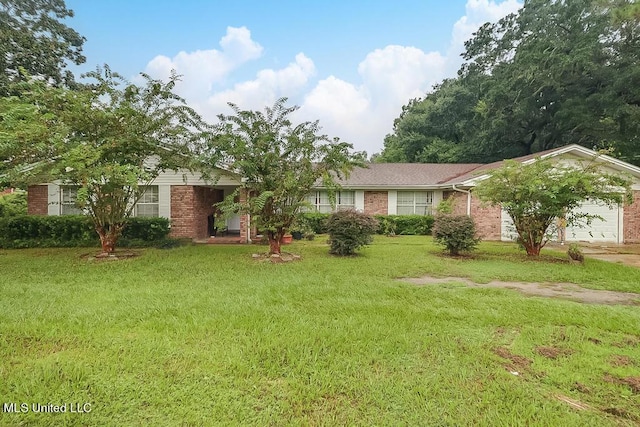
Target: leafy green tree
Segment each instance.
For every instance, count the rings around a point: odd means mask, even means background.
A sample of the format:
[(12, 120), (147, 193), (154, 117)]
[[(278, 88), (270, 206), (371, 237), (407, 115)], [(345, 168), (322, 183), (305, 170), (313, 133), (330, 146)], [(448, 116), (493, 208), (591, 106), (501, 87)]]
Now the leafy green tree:
[(640, 23), (637, 4), (629, 0), (526, 0), (521, 10), (496, 22), (483, 25), (466, 44), (465, 60), (457, 79), (446, 81), (423, 99), (409, 102), (394, 126), (394, 133), (385, 139), (385, 149), (377, 161), (443, 162), (490, 162), (529, 154), (575, 143), (591, 148), (612, 149), (615, 156), (640, 166)]
[(109, 254), (113, 251), (136, 202), (143, 194), (146, 186), (162, 171), (182, 167), (192, 167), (192, 149), (198, 146), (206, 136), (207, 128), (198, 115), (172, 91), (178, 78), (174, 74), (167, 84), (144, 75), (145, 85), (130, 84), (117, 74), (106, 68), (87, 74), (96, 81), (89, 87), (74, 91), (50, 86), (41, 81), (33, 80), (19, 84), (20, 96), (5, 98), (2, 102), (10, 108), (0, 111), (0, 146), (6, 156), (3, 162), (5, 182), (21, 186), (55, 180), (78, 187), (78, 204), (92, 218), (95, 230), (100, 237), (103, 254)]
[(67, 61), (77, 64), (84, 63), (85, 58), (82, 54), (82, 48), (85, 38), (66, 25), (64, 21), (73, 16), (73, 11), (66, 8), (64, 0), (0, 0), (0, 70), (0, 95), (6, 95), (9, 84), (21, 78), (20, 69), (26, 70), (29, 75), (45, 78), (55, 85), (72, 85), (75, 79), (69, 70), (65, 70)]
[(503, 167), (489, 172), (489, 178), (479, 182), (473, 193), (482, 200), (495, 206), (501, 206), (509, 215), (513, 221), (520, 242), (529, 256), (538, 256), (550, 237), (548, 231), (556, 219), (565, 218), (567, 226), (582, 226), (590, 224), (594, 219), (602, 219), (595, 215), (578, 212), (577, 208), (586, 200), (598, 201), (609, 206), (632, 201), (631, 181), (626, 177), (603, 172), (595, 159), (589, 163), (578, 166), (564, 166), (549, 159), (537, 158), (533, 163), (527, 164), (514, 161), (506, 161)]
[[(269, 240), (271, 254), (279, 254), (282, 238), (294, 223), (311, 189), (320, 183), (332, 193), (338, 188), (337, 180), (348, 174), (354, 165), (361, 164), (363, 155), (351, 153), (352, 145), (335, 138), (331, 139), (321, 133), (318, 121), (293, 124), (289, 116), (299, 108), (286, 106), (286, 98), (281, 98), (271, 107), (266, 108), (264, 113), (259, 111), (242, 110), (235, 104), (229, 104), (234, 111), (234, 115), (219, 115), (220, 125), (219, 134), (215, 139), (210, 152), (214, 159), (222, 159), (229, 169), (238, 172), (243, 178), (242, 185), (232, 194), (227, 197), (222, 207), (226, 212), (239, 211), (250, 213), (253, 224), (266, 233)], [(246, 194), (246, 201), (242, 202), (241, 193)]]
[(475, 115), (474, 107), (479, 100), (477, 88), (470, 84), (463, 84), (462, 79), (450, 79), (437, 86), (422, 99), (411, 100), (404, 108), (399, 118), (394, 121), (394, 132), (386, 137), (384, 143), (384, 149), (380, 156), (376, 158), (376, 162), (414, 162), (437, 163), (456, 163), (468, 161), (478, 161), (477, 156), (472, 156), (472, 146), (468, 140)]

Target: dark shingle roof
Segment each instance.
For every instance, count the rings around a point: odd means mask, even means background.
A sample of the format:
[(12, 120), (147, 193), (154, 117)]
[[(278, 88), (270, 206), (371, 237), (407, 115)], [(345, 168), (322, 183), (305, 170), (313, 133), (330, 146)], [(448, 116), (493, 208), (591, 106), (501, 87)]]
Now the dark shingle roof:
[(369, 164), (367, 168), (354, 168), (349, 177), (341, 181), (341, 186), (354, 188), (361, 187), (392, 187), (396, 188), (401, 187), (424, 186), (436, 185), (444, 183), (477, 168), (482, 164), (436, 164), (414, 163), (409, 164), (405, 163), (376, 163)]

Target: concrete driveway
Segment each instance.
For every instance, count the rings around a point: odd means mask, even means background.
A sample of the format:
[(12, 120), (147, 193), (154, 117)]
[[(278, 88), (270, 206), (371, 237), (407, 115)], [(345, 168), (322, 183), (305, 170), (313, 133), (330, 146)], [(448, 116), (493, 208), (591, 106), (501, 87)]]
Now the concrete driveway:
[[(635, 267), (640, 268), (640, 244), (597, 244), (582, 242), (578, 242), (585, 256), (590, 258), (612, 262), (620, 263)], [(553, 244), (552, 249), (562, 250), (569, 245), (560, 246), (562, 245)]]

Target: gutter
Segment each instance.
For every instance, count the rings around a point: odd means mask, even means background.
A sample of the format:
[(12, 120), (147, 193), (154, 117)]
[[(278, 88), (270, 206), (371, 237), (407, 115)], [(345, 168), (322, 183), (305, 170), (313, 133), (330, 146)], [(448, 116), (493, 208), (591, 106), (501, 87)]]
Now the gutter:
[(455, 191), (461, 192), (467, 194), (467, 207), (466, 212), (467, 216), (471, 216), (471, 195), (470, 190), (466, 190), (460, 189), (456, 187), (456, 184), (452, 184), (452, 189)]

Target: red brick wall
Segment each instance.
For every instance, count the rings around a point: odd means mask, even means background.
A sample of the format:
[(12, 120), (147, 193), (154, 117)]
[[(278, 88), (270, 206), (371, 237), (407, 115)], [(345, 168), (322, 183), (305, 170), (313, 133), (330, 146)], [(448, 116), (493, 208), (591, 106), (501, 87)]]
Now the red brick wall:
[(500, 206), (483, 205), (479, 199), (472, 194), (471, 203), (471, 216), (475, 222), (478, 235), (485, 240), (501, 240), (501, 213), (502, 211)]
[[(478, 235), (485, 240), (501, 240), (501, 208), (488, 205), (483, 205), (478, 198), (474, 197), (472, 193), (471, 198), (471, 216), (475, 222)], [(444, 195), (445, 198), (450, 197), (454, 197), (453, 210), (453, 214), (460, 215), (467, 215), (467, 194), (460, 192), (450, 193)]]
[(171, 220), (172, 224), (171, 233), (171, 237), (181, 238), (204, 239), (208, 237), (208, 216), (214, 212), (213, 204), (222, 200), (222, 192), (211, 188), (196, 186), (190, 186), (182, 185), (180, 186), (171, 186)]
[(367, 214), (374, 215), (378, 214), (383, 215), (388, 215), (388, 193), (385, 191), (364, 191), (364, 212)]
[(170, 236), (176, 238), (195, 238), (194, 227), (194, 187), (183, 185), (181, 186), (171, 186), (171, 231)]
[(467, 194), (460, 192), (457, 191), (453, 192), (446, 192), (442, 195), (445, 200), (453, 197), (454, 200), (453, 205), (453, 214), (458, 215), (467, 215)]
[(27, 213), (30, 215), (48, 215), (48, 185), (37, 185), (28, 187), (27, 202)]
[(640, 243), (640, 191), (634, 191), (634, 202), (630, 205), (624, 207), (623, 234), (624, 234), (623, 239), (624, 243)]

